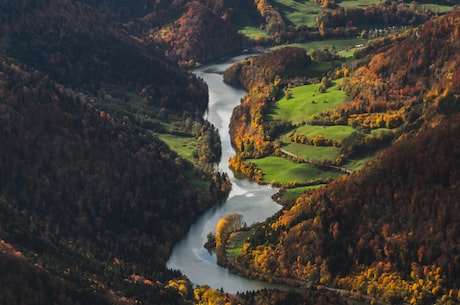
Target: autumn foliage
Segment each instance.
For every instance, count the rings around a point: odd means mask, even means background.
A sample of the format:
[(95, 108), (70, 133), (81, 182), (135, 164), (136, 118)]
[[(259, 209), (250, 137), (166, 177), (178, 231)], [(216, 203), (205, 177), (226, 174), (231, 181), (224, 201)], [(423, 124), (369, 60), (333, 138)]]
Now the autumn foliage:
[(384, 50), (371, 57), (370, 61), (353, 72), (343, 84), (343, 88), (348, 92), (353, 99), (352, 103), (346, 107), (349, 111), (362, 113), (396, 111), (400, 111), (401, 119), (410, 123), (414, 121), (422, 115), (422, 108), (433, 106), (443, 113), (448, 109), (456, 111), (452, 99), (458, 98), (460, 79), (459, 65), (460, 35), (458, 28), (460, 20), (460, 12), (456, 11), (441, 18), (430, 20), (418, 28), (410, 32), (406, 33), (403, 40), (392, 42), (388, 40), (381, 45)]
[[(242, 44), (242, 40), (237, 31), (230, 23), (214, 13), (205, 6), (197, 1), (192, 1), (185, 4), (186, 10), (182, 16), (171, 24), (166, 24), (158, 31), (148, 37), (159, 44), (167, 44), (165, 55), (169, 58), (183, 66), (188, 67), (192, 67), (220, 56), (227, 55), (240, 50)], [(219, 39), (225, 36), (225, 40)]]
[[(390, 148), (369, 166), (346, 179), (341, 179), (312, 194), (300, 197), (294, 205), (269, 224), (260, 228), (243, 249), (243, 253), (237, 260), (249, 274), (273, 279), (286, 278), (296, 278), (305, 282), (328, 283), (335, 278), (348, 289), (361, 289), (362, 294), (369, 294), (390, 302), (398, 300), (409, 302), (413, 298), (418, 305), (448, 295), (451, 288), (458, 287), (459, 258), (456, 251), (458, 235), (455, 229), (457, 223), (460, 173), (457, 168), (450, 167), (460, 156), (456, 139), (459, 135), (460, 117), (457, 115), (433, 128), (425, 129), (416, 139), (401, 142)], [(419, 297), (415, 291), (424, 291), (424, 297)], [(356, 276), (355, 272), (364, 272), (362, 278)], [(375, 282), (384, 278), (384, 282)]]
[(458, 11), (430, 21), (386, 46), (366, 63), (352, 71), (344, 86), (354, 99), (342, 109), (342, 113), (355, 113), (348, 118), (361, 118), (360, 124), (370, 126), (382, 121), (391, 124), (393, 116), (400, 122), (396, 126), (406, 126), (406, 132), (400, 132), (398, 140), (361, 170), (347, 177), (343, 177), (312, 193), (300, 196), (294, 204), (258, 228), (243, 248), (242, 254), (236, 259), (241, 271), (248, 275), (276, 281), (298, 280), (305, 284), (310, 283), (333, 285), (346, 289), (358, 296), (365, 296), (391, 303), (421, 304), (458, 302), (460, 260), (457, 247), (459, 236), (455, 225), (460, 221), (459, 191), (460, 173), (458, 168), (460, 127), (458, 66), (459, 56), (458, 28), (460, 14)]
[[(182, 304), (194, 296), (181, 294), (168, 287), (170, 279), (183, 277), (180, 273), (164, 268), (173, 245), (186, 231), (195, 218), (217, 201), (225, 197), (229, 190), (227, 176), (212, 172), (205, 172), (182, 159), (147, 128), (138, 117), (145, 118), (146, 110), (153, 112), (158, 109), (158, 117), (166, 113), (185, 114), (192, 118), (201, 116), (207, 105), (207, 85), (122, 31), (106, 15), (78, 1), (44, 1), (1, 1), (0, 25), (4, 29), (0, 45), (0, 150), (0, 228), (2, 243), (11, 245), (13, 255), (21, 253), (19, 258), (13, 257), (0, 246), (2, 285), (0, 304), (132, 304), (141, 298), (145, 304)], [(212, 137), (213, 127), (201, 122), (203, 127), (196, 135), (202, 137), (201, 146), (211, 151), (205, 161), (213, 162), (219, 157), (220, 143)]]
[[(82, 275), (95, 265), (107, 271), (101, 273), (94, 271), (94, 279), (119, 290), (127, 287), (123, 280), (136, 265), (142, 265), (143, 274), (151, 274), (163, 268), (174, 241), (183, 234), (194, 219), (214, 202), (222, 190), (212, 186), (197, 189), (188, 184), (185, 172), (194, 172), (190, 164), (182, 160), (163, 143), (146, 132), (115, 117), (95, 109), (87, 98), (52, 82), (39, 72), (30, 70), (2, 56), (0, 70), (2, 77), (0, 88), (2, 96), (0, 121), (2, 126), (0, 156), (0, 223), (4, 238), (19, 248), (25, 248), (32, 262), (47, 269), (52, 274), (59, 274), (68, 269), (68, 276), (64, 275), (64, 281), (81, 288), (89, 287)], [(98, 289), (103, 296), (107, 293), (105, 287)], [(158, 295), (144, 298), (154, 300)], [(212, 184), (217, 185), (218, 178)]]
[(204, 111), (207, 106), (205, 86), (192, 75), (180, 70), (177, 65), (168, 61), (154, 50), (147, 50), (143, 43), (138, 41), (124, 31), (119, 31), (110, 19), (99, 11), (78, 2), (50, 0), (37, 2), (33, 1), (3, 1), (0, 5), (0, 11), (5, 12), (0, 18), (0, 24), (5, 29), (2, 34), (4, 38), (0, 42), (0, 49), (6, 54), (41, 71), (62, 85), (85, 91), (97, 96), (106, 94), (108, 90), (122, 87), (135, 92), (143, 92), (153, 106), (176, 110)]
[(237, 106), (233, 111), (230, 126), (230, 132), (233, 145), (237, 151), (237, 155), (230, 160), (230, 166), (238, 172), (243, 173), (252, 177), (256, 176), (255, 172), (242, 161), (246, 158), (254, 157), (259, 158), (272, 152), (273, 148), (270, 142), (270, 131), (268, 127), (264, 125), (264, 114), (268, 109), (269, 103), (275, 100), (281, 92), (280, 88), (280, 84), (283, 80), (296, 75), (302, 75), (311, 61), (310, 57), (306, 55), (305, 50), (299, 48), (288, 47), (255, 57), (250, 57), (243, 61), (235, 64), (226, 70), (224, 74), (224, 80), (228, 83), (244, 87), (248, 92), (241, 105)]

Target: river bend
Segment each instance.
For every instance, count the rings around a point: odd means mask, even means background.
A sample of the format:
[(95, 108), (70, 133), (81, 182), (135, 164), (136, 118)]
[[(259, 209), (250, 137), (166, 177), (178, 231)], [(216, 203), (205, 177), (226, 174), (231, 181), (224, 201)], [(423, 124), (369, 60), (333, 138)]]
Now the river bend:
[(231, 145), (229, 133), (229, 123), (233, 108), (239, 104), (246, 91), (229, 86), (223, 82), (223, 71), (234, 62), (243, 58), (241, 55), (223, 63), (212, 64), (201, 68), (194, 71), (196, 75), (204, 79), (209, 89), (209, 108), (205, 118), (216, 126), (219, 130), (222, 143), (222, 157), (219, 169), (227, 173), (232, 183), (232, 189), (226, 202), (216, 205), (203, 214), (191, 227), (186, 236), (175, 246), (167, 263), (167, 268), (179, 270), (188, 277), (193, 285), (208, 285), (212, 288), (217, 289), (223, 288), (226, 292), (233, 293), (266, 288), (280, 288), (280, 285), (252, 280), (230, 273), (228, 270), (217, 265), (215, 255), (211, 255), (203, 246), (207, 240), (207, 236), (210, 232), (214, 232), (217, 222), (227, 214), (238, 213), (244, 215), (244, 220), (248, 225), (262, 221), (276, 213), (281, 207), (270, 198), (277, 190), (268, 185), (263, 186), (246, 179), (236, 179), (228, 166), (228, 160), (235, 152)]

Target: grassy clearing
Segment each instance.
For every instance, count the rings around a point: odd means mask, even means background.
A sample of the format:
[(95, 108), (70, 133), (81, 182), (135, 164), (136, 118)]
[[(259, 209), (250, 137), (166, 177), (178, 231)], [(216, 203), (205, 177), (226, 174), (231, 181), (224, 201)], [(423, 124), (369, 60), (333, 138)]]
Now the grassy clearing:
[(306, 183), (319, 178), (336, 178), (344, 174), (332, 171), (324, 171), (319, 169), (312, 165), (304, 163), (299, 164), (283, 158), (271, 156), (260, 159), (251, 159), (249, 161), (255, 164), (257, 168), (261, 169), (264, 174), (263, 178), (266, 183), (287, 183), (296, 181), (300, 183)]
[(320, 5), (313, 1), (307, 1), (285, 0), (273, 0), (270, 1), (275, 8), (277, 8), (285, 22), (289, 26), (295, 26), (306, 25), (312, 27), (316, 26), (315, 18), (323, 9)]
[[(328, 40), (312, 41), (304, 43), (295, 43), (278, 46), (271, 48), (273, 50), (279, 49), (288, 46), (301, 48), (305, 49), (307, 53), (314, 49), (323, 49), (327, 48), (331, 50), (335, 48), (338, 55), (346, 59), (346, 61), (354, 60), (354, 52), (358, 50), (363, 48), (367, 41), (367, 39), (359, 38), (353, 39), (334, 39)], [(336, 63), (332, 62), (320, 62), (312, 61), (309, 67), (309, 71), (313, 72), (313, 76), (317, 76), (334, 68), (332, 65)]]
[(253, 230), (249, 230), (247, 231), (242, 231), (234, 233), (231, 236), (228, 245), (229, 245), (228, 256), (229, 260), (234, 263), (236, 259), (236, 258), (241, 252), (242, 248), (248, 237), (249, 237), (253, 234)]
[(287, 46), (291, 46), (295, 47), (304, 48), (307, 52), (312, 49), (321, 49), (328, 48), (330, 49), (335, 48), (338, 52), (352, 49), (356, 47), (366, 43), (368, 40), (361, 38), (356, 38), (354, 39), (336, 39), (316, 41), (312, 41), (304, 43), (296, 43), (275, 47), (273, 49), (281, 48)]
[(238, 31), (240, 34), (252, 39), (261, 38), (266, 38), (270, 37), (265, 31), (260, 29), (259, 27), (249, 26), (245, 26), (241, 28)]
[[(111, 95), (116, 97), (120, 100), (113, 100), (112, 102), (98, 105), (102, 109), (110, 113), (115, 113), (120, 116), (138, 117), (141, 114), (147, 118), (147, 120), (154, 120), (152, 119), (159, 110), (152, 107), (146, 107), (143, 99), (136, 94), (124, 88), (119, 88), (112, 91)], [(158, 123), (159, 130), (154, 127), (144, 127), (157, 136), (171, 148), (169, 149), (176, 151), (178, 155), (194, 164), (197, 162), (193, 157), (193, 153), (196, 149), (196, 139), (192, 137), (180, 136), (168, 133), (174, 129), (174, 121), (179, 119), (172, 115), (171, 114), (169, 122), (164, 122)], [(137, 120), (136, 123), (140, 123)]]
[(176, 151), (178, 155), (187, 160), (193, 163), (197, 162), (196, 161), (193, 156), (193, 153), (196, 149), (196, 138), (190, 137), (178, 136), (166, 133), (157, 134), (159, 138), (169, 146), (172, 150)]
[(235, 24), (239, 30), (239, 33), (245, 36), (250, 38), (263, 37), (269, 37), (265, 30), (260, 29), (260, 25), (256, 20), (256, 18), (251, 17), (248, 13), (247, 11), (241, 11), (238, 15), (235, 20)]
[(357, 44), (353, 47), (338, 51), (338, 55), (346, 59), (346, 62), (349, 62), (354, 60), (355, 52), (365, 48), (364, 43), (362, 44)]
[(337, 4), (341, 7), (345, 8), (364, 7), (368, 6), (372, 4), (377, 4), (381, 1), (379, 0), (342, 0), (340, 1), (336, 1)]
[(327, 89), (326, 93), (320, 93), (319, 90), (320, 84), (316, 84), (301, 86), (289, 89), (291, 95), (290, 99), (283, 98), (277, 102), (270, 104), (269, 115), (269, 119), (274, 120), (281, 120), (290, 122), (294, 124), (299, 124), (307, 121), (311, 119), (312, 115), (320, 114), (322, 111), (331, 110), (340, 104), (346, 99), (346, 95), (344, 91), (338, 89), (341, 78), (335, 81), (333, 86)]
[[(323, 136), (325, 138), (334, 140), (340, 142), (351, 134), (355, 129), (350, 126), (339, 125), (327, 126), (319, 126), (315, 125), (311, 126), (309, 125), (305, 125), (297, 128), (292, 134), (293, 136), (298, 135), (305, 135), (309, 139), (319, 135)], [(289, 133), (282, 136), (281, 138), (283, 142), (289, 142)]]
[(176, 135), (171, 133), (174, 129), (175, 125), (174, 123), (177, 118), (172, 118), (172, 121), (168, 122), (162, 122), (161, 125), (164, 132), (157, 132), (156, 135), (164, 142), (181, 157), (189, 161), (193, 164), (196, 164), (196, 160), (193, 156), (194, 151), (197, 149), (197, 141), (193, 136), (188, 137), (184, 135)]
[(372, 156), (367, 156), (360, 159), (357, 159), (349, 160), (342, 166), (345, 168), (354, 171), (356, 171), (363, 167), (369, 161), (374, 157)]
[(353, 171), (356, 171), (360, 169), (364, 166), (370, 161), (379, 155), (386, 148), (384, 148), (377, 151), (361, 156), (357, 159), (348, 160), (343, 166), (344, 168), (349, 169)]
[(282, 148), (298, 156), (312, 161), (319, 162), (325, 160), (331, 161), (335, 161), (340, 154), (340, 148), (329, 146), (316, 146), (289, 142)]
[(428, 4), (420, 4), (421, 7), (425, 7), (432, 12), (442, 14), (450, 12), (454, 9), (453, 8), (452, 6), (436, 4), (437, 3), (432, 3)]
[[(197, 142), (194, 137), (180, 136), (168, 133), (173, 130), (176, 121), (181, 119), (171, 114), (168, 120), (161, 122), (157, 119), (158, 109), (146, 105), (143, 99), (133, 92), (122, 87), (113, 90), (109, 93), (115, 98), (111, 102), (101, 103), (97, 105), (100, 109), (119, 116), (125, 116), (129, 118), (133, 124), (137, 124), (144, 129), (164, 142), (183, 159), (188, 161), (197, 166), (197, 163), (192, 154), (196, 149)], [(191, 190), (200, 189), (205, 189), (209, 187), (209, 181), (203, 180), (195, 174), (193, 168), (186, 168), (183, 174), (185, 175), (187, 187)]]
[(393, 133), (394, 131), (393, 129), (385, 128), (376, 128), (378, 129), (374, 129), (370, 130), (370, 135), (368, 136), (377, 136), (389, 133)]
[[(319, 84), (301, 86), (290, 89), (291, 95), (290, 99), (283, 98), (279, 101), (270, 105), (269, 119), (288, 121), (294, 124), (300, 124), (311, 119), (312, 115), (316, 115), (326, 110), (331, 110), (344, 101), (346, 97), (345, 93), (338, 89), (338, 85), (341, 80), (337, 80), (333, 86), (324, 93), (319, 92)], [(321, 161), (326, 160), (335, 161), (340, 153), (340, 148), (334, 147), (321, 147), (290, 142), (288, 133), (282, 136), (281, 140), (284, 144), (283, 148), (286, 150), (304, 158), (315, 161)], [(321, 135), (326, 138), (341, 141), (349, 135), (354, 129), (348, 126), (328, 126), (328, 127), (304, 125), (295, 130), (293, 134), (305, 134), (309, 139), (317, 135)]]
[(282, 198), (285, 202), (292, 202), (297, 198), (303, 194), (310, 191), (321, 187), (325, 185), (323, 184), (320, 184), (316, 185), (310, 186), (291, 188), (286, 190), (283, 195)]
[(109, 113), (118, 115), (119, 116), (133, 116), (139, 113), (146, 113), (148, 114), (150, 110), (154, 112), (158, 111), (152, 107), (146, 107), (145, 101), (137, 94), (124, 87), (120, 87), (112, 90), (108, 93), (114, 98), (108, 101), (100, 101), (97, 105), (100, 109)]
[(193, 169), (186, 169), (185, 173), (187, 184), (187, 188), (193, 191), (197, 189), (204, 189), (209, 188), (210, 183), (208, 182), (210, 181), (200, 179), (196, 174), (195, 174)]
[[(368, 6), (372, 4), (377, 4), (382, 1), (378, 0), (341, 0), (336, 2), (340, 7), (347, 8), (355, 8), (360, 7), (362, 8)], [(433, 3), (425, 3), (417, 5), (420, 7), (425, 7), (429, 10), (435, 13), (441, 13), (439, 14), (447, 13), (453, 10), (453, 7), (448, 5), (442, 5), (435, 2), (437, 1), (433, 1)]]

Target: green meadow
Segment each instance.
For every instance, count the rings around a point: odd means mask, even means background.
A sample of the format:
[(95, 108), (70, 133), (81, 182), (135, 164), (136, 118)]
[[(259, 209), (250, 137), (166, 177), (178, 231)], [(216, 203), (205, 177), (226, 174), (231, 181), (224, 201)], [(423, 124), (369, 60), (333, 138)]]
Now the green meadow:
[(169, 146), (172, 150), (176, 151), (178, 155), (192, 163), (196, 162), (195, 158), (193, 157), (193, 153), (196, 149), (196, 138), (192, 137), (177, 136), (172, 134), (166, 133), (160, 133), (162, 134), (157, 134), (159, 138)]
[(252, 39), (259, 37), (270, 37), (264, 29), (261, 29), (260, 25), (253, 17), (249, 16), (248, 12), (246, 11), (242, 11), (236, 16), (235, 23), (235, 24), (239, 30), (239, 33), (243, 35)]
[(315, 18), (323, 9), (320, 5), (313, 1), (307, 1), (285, 0), (274, 0), (270, 2), (274, 7), (278, 9), (287, 26), (295, 26), (306, 25), (312, 27), (316, 26)]
[(246, 25), (242, 27), (241, 27), (238, 32), (242, 35), (252, 39), (259, 38), (268, 38), (269, 36), (265, 31), (255, 26)]
[(359, 47), (367, 42), (367, 39), (361, 38), (355, 38), (353, 39), (333, 39), (325, 40), (313, 41), (302, 43), (296, 43), (288, 44), (281, 46), (274, 47), (273, 49), (281, 48), (286, 46), (290, 46), (302, 48), (306, 50), (307, 52), (312, 49), (322, 49), (326, 48), (331, 49), (335, 48), (339, 52), (353, 49)]
[(380, 154), (384, 149), (383, 149), (364, 155), (359, 158), (355, 159), (348, 160), (343, 166), (345, 168), (354, 171), (358, 170), (364, 166), (370, 161)]
[(283, 149), (298, 156), (308, 160), (316, 162), (320, 162), (326, 160), (334, 162), (340, 154), (340, 148), (336, 147), (328, 146), (316, 146), (297, 143), (289, 142), (283, 142)]
[(228, 251), (228, 257), (231, 262), (234, 262), (236, 258), (241, 252), (242, 248), (248, 237), (250, 237), (254, 232), (254, 230), (250, 230), (246, 231), (241, 231), (234, 233), (230, 236), (230, 240), (229, 243), (230, 248)]
[(294, 131), (287, 134), (283, 135), (282, 140), (287, 142), (289, 139), (289, 135), (295, 136), (296, 135), (305, 135), (309, 139), (319, 135), (323, 136), (325, 138), (334, 140), (340, 142), (351, 134), (355, 129), (350, 126), (339, 125), (327, 126), (322, 126), (314, 125), (312, 126), (308, 125), (304, 125), (299, 127)]
[(372, 4), (377, 4), (381, 1), (379, 0), (342, 0), (340, 1), (336, 1), (337, 4), (341, 7), (345, 8), (364, 7), (368, 6)]
[(283, 201), (288, 202), (292, 202), (301, 195), (310, 191), (313, 190), (317, 189), (325, 185), (326, 184), (316, 184), (318, 185), (306, 186), (300, 187), (290, 188), (285, 191), (282, 196)]
[[(290, 99), (283, 98), (277, 102), (270, 105), (269, 113), (266, 119), (287, 121), (299, 126), (279, 137), (283, 149), (302, 158), (316, 162), (328, 161), (335, 162), (341, 153), (341, 147), (327, 146), (316, 146), (292, 142), (290, 138), (299, 135), (304, 135), (309, 139), (319, 136), (336, 141), (340, 143), (356, 130), (350, 126), (341, 125), (323, 126), (306, 124), (313, 116), (327, 110), (332, 110), (342, 103), (346, 98), (345, 93), (338, 89), (341, 79), (339, 79), (324, 93), (319, 93), (319, 84), (301, 86), (289, 89), (291, 95)], [(315, 178), (325, 178), (333, 172), (323, 172), (319, 169), (307, 164), (297, 164), (287, 160), (282, 161), (277, 158), (274, 157), (251, 161), (265, 173), (264, 180), (269, 183), (273, 181), (283, 183), (295, 180), (301, 182), (310, 181)], [(351, 170), (358, 170), (376, 155), (372, 153), (348, 162), (344, 167)], [(378, 136), (391, 131), (385, 128), (371, 130), (368, 137)], [(306, 190), (293, 191), (292, 197)], [(334, 173), (333, 177), (339, 177), (341, 173)]]
[[(335, 49), (338, 55), (343, 58), (347, 62), (353, 60), (355, 51), (362, 49), (366, 43), (368, 39), (360, 38), (355, 38), (353, 39), (336, 39), (313, 41), (302, 43), (295, 43), (278, 46), (271, 48), (273, 50), (279, 49), (288, 46), (302, 48), (308, 53), (312, 50), (318, 49), (320, 50), (327, 49), (331, 50)], [(334, 69), (340, 62), (338, 64), (338, 59), (334, 61), (328, 61), (324, 62), (320, 61), (312, 61), (308, 67), (308, 71), (311, 76), (320, 76), (326, 72)]]
[[(381, 1), (379, 0), (343, 0), (339, 1), (335, 1), (340, 7), (347, 8), (365, 7), (373, 4), (377, 4)], [(453, 10), (452, 5), (444, 5), (436, 3), (437, 1), (433, 0), (432, 3), (422, 3), (417, 5), (420, 7), (425, 7), (429, 10), (435, 13), (439, 13), (441, 14), (449, 12)]]
[(339, 90), (340, 79), (334, 81), (333, 86), (327, 89), (326, 93), (319, 93), (320, 84), (306, 85), (288, 89), (291, 95), (291, 97), (287, 100), (285, 96), (277, 102), (270, 104), (268, 119), (287, 121), (295, 124), (300, 124), (310, 120), (313, 115), (317, 115), (326, 110), (332, 110), (346, 99), (345, 91)]
[(321, 179), (336, 178), (343, 175), (343, 173), (332, 171), (324, 171), (310, 164), (304, 163), (295, 163), (287, 159), (279, 157), (271, 156), (259, 159), (252, 159), (248, 160), (256, 165), (256, 167), (262, 170), (264, 174), (263, 179), (265, 183), (288, 183), (296, 181), (300, 183), (306, 183), (311, 182), (319, 178)]
[(393, 133), (394, 131), (393, 129), (385, 128), (378, 128), (370, 130), (370, 134), (369, 135), (370, 137), (374, 136), (378, 136), (389, 133)]
[(435, 3), (429, 3), (425, 4), (420, 4), (421, 7), (426, 7), (426, 8), (434, 13), (437, 13), (442, 14), (450, 12), (453, 10), (452, 6), (447, 5), (443, 5)]
[(318, 135), (340, 142), (355, 130), (349, 126), (321, 126), (303, 125), (314, 115), (320, 114), (323, 111), (333, 109), (342, 103), (346, 98), (345, 93), (337, 88), (342, 79), (338, 79), (324, 94), (319, 92), (319, 84), (308, 85), (290, 88), (291, 98), (287, 99), (284, 97), (279, 101), (270, 105), (269, 115), (269, 119), (287, 121), (300, 126), (292, 131), (285, 134), (280, 137), (284, 149), (300, 157), (316, 162), (320, 162), (326, 160), (334, 162), (340, 154), (340, 148), (331, 146), (317, 146), (295, 143), (290, 140), (289, 135), (304, 135), (310, 139)]

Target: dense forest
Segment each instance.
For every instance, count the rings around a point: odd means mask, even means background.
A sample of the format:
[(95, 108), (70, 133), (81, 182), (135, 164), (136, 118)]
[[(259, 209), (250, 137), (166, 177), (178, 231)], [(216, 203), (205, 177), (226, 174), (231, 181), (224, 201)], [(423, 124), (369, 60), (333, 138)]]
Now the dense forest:
[(122, 31), (117, 30), (117, 26), (101, 13), (76, 2), (51, 0), (38, 2), (22, 1), (3, 1), (0, 5), (2, 13), (0, 22), (4, 30), (1, 48), (5, 53), (41, 71), (63, 85), (95, 94), (105, 94), (113, 87), (126, 87), (135, 92), (143, 92), (155, 107), (203, 112), (206, 108), (206, 87), (192, 75), (180, 71), (177, 65), (165, 59), (153, 50), (146, 47)]
[[(460, 76), (458, 66), (460, 13), (456, 12), (431, 20), (401, 36), (376, 41), (361, 53), (363, 59), (351, 66), (344, 64), (337, 74), (343, 73), (343, 68), (350, 69), (341, 87), (349, 94), (350, 100), (341, 105), (335, 114), (328, 113), (323, 119), (346, 116), (347, 120), (338, 120), (366, 128), (378, 128), (385, 124), (385, 117), (399, 128), (394, 143), (360, 171), (331, 183), (326, 187), (299, 197), (294, 204), (253, 231), (236, 261), (236, 269), (247, 275), (278, 281), (298, 280), (307, 285), (332, 285), (391, 303), (409, 303), (416, 304), (456, 302), (458, 290), (458, 213), (459, 179), (457, 161), (460, 157), (458, 149)], [(271, 100), (270, 95), (254, 95), (251, 90), (242, 105), (235, 110), (232, 123), (236, 146), (240, 152), (233, 163), (235, 169), (247, 174), (257, 173), (257, 169), (244, 170), (244, 158), (257, 156), (257, 145), (248, 145), (250, 140), (265, 139), (265, 147), (270, 147), (265, 126), (263, 111)], [(266, 92), (272, 92), (273, 83), (266, 83)], [(253, 130), (260, 130), (256, 137), (252, 137)], [(254, 125), (242, 124), (242, 119)]]
[[(227, 55), (230, 53), (239, 51), (242, 44), (242, 37), (239, 36), (235, 27), (202, 4), (198, 2), (185, 3), (186, 10), (183, 15), (172, 24), (163, 27), (160, 33), (150, 34), (148, 38), (159, 44), (164, 45), (168, 58), (178, 62), (181, 66), (193, 67), (210, 60), (215, 59), (220, 55)], [(216, 37), (225, 37), (225, 39), (216, 43)]]
[[(319, 7), (314, 26), (293, 24), (286, 19), (289, 7), (272, 0), (168, 0), (146, 1), (106, 0), (6, 0), (0, 1), (0, 222), (0, 304), (346, 304), (342, 291), (374, 302), (422, 304), (458, 304), (459, 292), (458, 222), (459, 174), (456, 164), (459, 157), (460, 14), (458, 10), (435, 19), (435, 14), (416, 3), (383, 1), (359, 7), (345, 7), (345, 1), (309, 1)], [(287, 47), (250, 57), (226, 70), (224, 80), (249, 92), (233, 113), (230, 131), (237, 154), (229, 163), (237, 173), (262, 181), (264, 173), (246, 160), (281, 154), (279, 136), (295, 127), (290, 122), (268, 119), (268, 110), (296, 86), (319, 83), (324, 92), (339, 78), (347, 99), (339, 108), (311, 117), (311, 124), (353, 126), (358, 132), (343, 142), (326, 142), (341, 149), (340, 157), (331, 163), (339, 166), (373, 147), (389, 147), (365, 167), (318, 190), (304, 193), (265, 223), (252, 228), (233, 269), (245, 275), (302, 286), (301, 291), (250, 291), (233, 295), (206, 286), (194, 287), (181, 272), (165, 268), (172, 248), (199, 215), (214, 204), (226, 198), (231, 186), (226, 175), (215, 171), (214, 165), (221, 157), (221, 145), (216, 128), (202, 117), (208, 102), (207, 84), (183, 68), (190, 68), (255, 46), (369, 35), (369, 27), (402, 26), (397, 34), (373, 39), (353, 53), (353, 60), (341, 58), (335, 51), (326, 49), (309, 52), (300, 47)], [(188, 160), (160, 140), (162, 133), (191, 141), (196, 146)], [(378, 128), (392, 129), (390, 137), (370, 140), (362, 134)], [(217, 240), (222, 249), (231, 235), (222, 224)], [(265, 34), (249, 38), (240, 32), (248, 25)], [(311, 73), (320, 61), (329, 63), (330, 71)], [(445, 0), (438, 3), (453, 6), (459, 1)], [(307, 142), (300, 134), (294, 141)]]
[(259, 227), (249, 240), (239, 258), (242, 270), (253, 270), (255, 274), (276, 278), (296, 278), (306, 283), (325, 284), (335, 283), (340, 287), (371, 295), (390, 303), (408, 302), (413, 298), (417, 304), (439, 301), (446, 296), (456, 299), (458, 283), (458, 211), (459, 181), (458, 168), (452, 166), (460, 156), (456, 139), (459, 134), (459, 116), (457, 115), (434, 127), (426, 128), (416, 138), (394, 145), (370, 165), (361, 171), (347, 178), (331, 183), (328, 187), (298, 198), (295, 204), (265, 226)]
[[(10, 304), (130, 304), (140, 299), (146, 304), (182, 304), (194, 296), (181, 296), (178, 291), (167, 287), (170, 279), (184, 277), (180, 274), (166, 269), (165, 264), (173, 245), (184, 233), (198, 215), (228, 193), (229, 186), (224, 175), (201, 169), (178, 155), (156, 137), (138, 118), (156, 112), (158, 119), (168, 114), (185, 115), (206, 127), (200, 118), (207, 106), (207, 88), (204, 83), (158, 53), (119, 30), (109, 17), (80, 2), (50, 0), (46, 1), (2, 1), (0, 5), (2, 35), (0, 59), (1, 128), (0, 169), (0, 228), (2, 244), (2, 284), (1, 303)], [(213, 133), (212, 126), (207, 126), (205, 132)]]
[[(2, 130), (1, 165), (1, 222), (2, 238), (24, 253), (32, 262), (84, 290), (96, 290), (105, 295), (108, 289), (121, 290), (130, 289), (123, 280), (133, 273), (140, 272), (148, 279), (156, 280), (165, 263), (172, 245), (180, 237), (195, 218), (214, 202), (220, 190), (204, 188), (198, 189), (189, 184), (187, 176), (194, 171), (192, 165), (181, 159), (164, 144), (144, 131), (120, 121), (106, 113), (96, 110), (89, 99), (54, 83), (39, 72), (25, 68), (13, 60), (2, 57), (2, 80), (1, 86), (2, 98), (1, 126)], [(95, 274), (86, 280), (84, 274)]]

